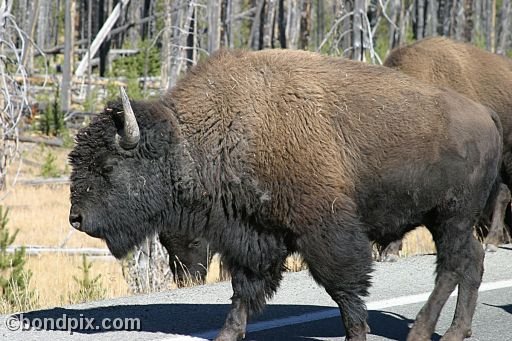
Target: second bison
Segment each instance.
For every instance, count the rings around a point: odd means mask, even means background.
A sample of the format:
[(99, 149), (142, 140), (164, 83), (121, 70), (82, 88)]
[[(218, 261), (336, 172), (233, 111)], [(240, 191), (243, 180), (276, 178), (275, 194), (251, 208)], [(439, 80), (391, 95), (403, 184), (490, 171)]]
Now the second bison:
[[(478, 224), (490, 226), (489, 232), (484, 242), (487, 246), (487, 250), (494, 251), (502, 238), (503, 225), (506, 209), (511, 200), (510, 188), (512, 188), (512, 60), (483, 50), (469, 44), (455, 41), (444, 37), (434, 37), (425, 39), (408, 46), (404, 46), (393, 50), (384, 62), (385, 66), (396, 69), (419, 80), (438, 86), (448, 87), (494, 110), (500, 118), (504, 133), (503, 164), (501, 175), (504, 182), (501, 186), (487, 209), (487, 213)], [(401, 243), (396, 241), (383, 251), (383, 260), (390, 254), (397, 253)], [(492, 216), (492, 222), (487, 221)]]
[(461, 340), (471, 333), (471, 324), (483, 271), (483, 251), (472, 235), (472, 225), (479, 217), (497, 177), (502, 147), (498, 118), (490, 110), (456, 93), (428, 86), (391, 69), (304, 52), (267, 50), (258, 52), (220, 52), (194, 68), (159, 100), (130, 102), (123, 94), (123, 101), (110, 104), (103, 114), (77, 135), (77, 143), (70, 156), (72, 168), (70, 222), (75, 228), (105, 240), (114, 257), (122, 257), (148, 236), (169, 227), (205, 237), (220, 253), (232, 276), (232, 307), (216, 340), (236, 340), (245, 334), (248, 317), (262, 310), (267, 299), (273, 296), (281, 280), (286, 256), (295, 250), (302, 254), (314, 279), (323, 286), (340, 308), (348, 340), (365, 340), (368, 330), (366, 309), (363, 298), (368, 292), (372, 267), (371, 241), (396, 240), (419, 224), (425, 224), (432, 233), (437, 247), (437, 277), (434, 290), (419, 314), (409, 334), (409, 340), (429, 340), (442, 307), (455, 287), (460, 287), (454, 322), (445, 335), (445, 340)]
[(207, 240), (201, 237), (195, 236), (190, 236), (186, 233), (178, 233), (172, 229), (166, 228), (159, 233), (159, 240), (166, 250), (169, 256), (168, 261), (173, 277), (174, 282), (180, 287), (190, 283), (203, 283), (206, 277), (210, 262), (215, 251), (212, 250)]

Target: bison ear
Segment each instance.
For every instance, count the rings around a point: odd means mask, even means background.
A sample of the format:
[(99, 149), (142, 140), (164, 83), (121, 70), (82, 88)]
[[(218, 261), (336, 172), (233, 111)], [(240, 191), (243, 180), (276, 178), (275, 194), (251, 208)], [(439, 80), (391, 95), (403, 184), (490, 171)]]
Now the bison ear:
[(140, 133), (137, 121), (128, 97), (123, 87), (121, 87), (120, 92), (123, 109), (120, 116), (117, 117), (121, 119), (121, 124), (116, 123), (117, 131), (116, 140), (120, 147), (126, 150), (134, 149), (137, 146), (140, 139)]

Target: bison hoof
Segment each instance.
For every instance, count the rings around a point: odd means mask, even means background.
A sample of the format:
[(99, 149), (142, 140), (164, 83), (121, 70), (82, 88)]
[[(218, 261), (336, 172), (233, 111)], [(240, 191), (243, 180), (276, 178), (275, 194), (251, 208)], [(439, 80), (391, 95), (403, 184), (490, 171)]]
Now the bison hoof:
[(432, 333), (429, 333), (425, 328), (421, 328), (417, 323), (415, 323), (409, 333), (407, 337), (407, 341), (430, 341)]
[(237, 335), (239, 336), (233, 335), (220, 335), (215, 338), (215, 341), (239, 341), (244, 339), (245, 337), (245, 335)]
[(472, 330), (469, 328), (449, 328), (446, 333), (445, 333), (441, 339), (441, 341), (461, 341), (472, 336)]
[(244, 339), (245, 337), (245, 333), (238, 333), (230, 331), (222, 330), (221, 331), (218, 336), (213, 340), (218, 341), (239, 341)]
[(345, 341), (366, 341), (367, 339), (366, 340), (366, 335), (362, 336), (350, 337), (346, 337)]
[(369, 325), (365, 322), (363, 326), (359, 325), (354, 327), (349, 330), (345, 339), (345, 341), (366, 341), (367, 339), (366, 337), (367, 333), (370, 333), (370, 329)]
[(390, 255), (385, 255), (381, 258), (381, 262), (397, 262), (399, 260), (399, 256), (394, 254), (388, 254)]
[(492, 244), (486, 244), (485, 251), (488, 252), (495, 252), (499, 249), (498, 248), (496, 245)]

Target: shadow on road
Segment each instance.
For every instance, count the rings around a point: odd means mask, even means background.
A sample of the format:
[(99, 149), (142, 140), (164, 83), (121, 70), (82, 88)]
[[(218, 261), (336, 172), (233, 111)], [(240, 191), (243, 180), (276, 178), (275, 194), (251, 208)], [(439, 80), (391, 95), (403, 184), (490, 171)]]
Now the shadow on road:
[(510, 245), (503, 245), (499, 246), (499, 250), (500, 249), (508, 251), (512, 251), (512, 246)]
[[(103, 319), (140, 319), (140, 331), (154, 333), (158, 332), (176, 334), (195, 335), (220, 328), (229, 309), (229, 305), (225, 304), (148, 304), (146, 305), (120, 305), (105, 307), (96, 307), (85, 309), (78, 309), (56, 308), (19, 314), (18, 318), (23, 317), (24, 323), (38, 327), (42, 319), (51, 319), (55, 320), (64, 317), (68, 319), (94, 319), (95, 329), (74, 329), (73, 333), (90, 334), (102, 333), (108, 331), (100, 326)], [(330, 338), (341, 337), (345, 335), (340, 316), (322, 320), (271, 329), (247, 334), (247, 340), (266, 340), (270, 338), (282, 340), (301, 340), (319, 338)], [(391, 340), (402, 340), (406, 338), (412, 320), (394, 313), (383, 311), (369, 311), (369, 324), (371, 328), (371, 334), (381, 336)], [(251, 320), (251, 323), (301, 315), (330, 309), (323, 306), (293, 305), (269, 305), (259, 318)], [(67, 327), (51, 326), (47, 324), (43, 329), (56, 331), (60, 330), (65, 331)]]
[(488, 306), (502, 309), (506, 312), (510, 314), (512, 314), (512, 304), (504, 305), (495, 305), (484, 303), (481, 304)]

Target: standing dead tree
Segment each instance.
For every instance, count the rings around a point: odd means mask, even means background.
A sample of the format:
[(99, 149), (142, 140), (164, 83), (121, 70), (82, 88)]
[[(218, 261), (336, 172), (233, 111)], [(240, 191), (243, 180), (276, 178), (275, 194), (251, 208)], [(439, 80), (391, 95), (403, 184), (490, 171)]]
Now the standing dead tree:
[(146, 240), (141, 247), (137, 248), (130, 257), (127, 258), (126, 263), (123, 269), (124, 276), (130, 288), (133, 293), (144, 293), (157, 292), (168, 289), (172, 282), (172, 275), (168, 261), (168, 254), (159, 241), (157, 236)]
[(220, 48), (220, 31), (221, 25), (220, 21), (221, 13), (221, 6), (220, 1), (216, 0), (208, 0), (207, 6), (208, 28), (208, 52), (211, 53)]
[(262, 36), (263, 44), (263, 48), (270, 48), (274, 47), (273, 45), (274, 31), (275, 21), (276, 7), (277, 0), (268, 0), (264, 9), (265, 15), (264, 14), (265, 19), (263, 27), (263, 38)]
[[(197, 23), (197, 15), (193, 21), (193, 15), (198, 5), (194, 0), (186, 0), (185, 2), (177, 1), (174, 17), (174, 21), (171, 18), (172, 26), (166, 29), (170, 29), (172, 33), (171, 48), (171, 53), (169, 56), (169, 64), (170, 68), (168, 84), (170, 88), (175, 85), (178, 78), (181, 73), (186, 70), (187, 62), (193, 64), (197, 61), (191, 61), (187, 59), (187, 52), (190, 48), (195, 50), (196, 46), (187, 46), (187, 39), (190, 34), (190, 28)], [(208, 48), (214, 50), (220, 45), (219, 25), (216, 25), (209, 36), (214, 37), (213, 41), (208, 40)], [(213, 22), (218, 23), (215, 19), (219, 19), (217, 11), (215, 14), (211, 13), (207, 18)], [(220, 8), (214, 6), (213, 10), (216, 11)], [(192, 33), (197, 30), (192, 29)]]
[[(349, 1), (342, 1), (336, 8), (334, 18), (328, 32), (325, 34), (323, 39), (317, 47), (317, 51), (322, 51), (331, 54), (340, 55), (362, 61), (366, 60), (366, 54), (368, 53), (372, 63), (382, 63), (380, 58), (374, 48), (374, 37), (378, 24), (381, 20), (374, 20), (373, 27), (368, 16), (369, 5), (369, 1), (365, 0), (358, 0), (353, 2)], [(386, 20), (390, 20), (386, 15)], [(390, 23), (396, 27), (393, 22)]]
[(89, 66), (91, 58), (96, 54), (99, 49), (102, 42), (104, 41), (121, 14), (122, 8), (128, 4), (129, 0), (121, 0), (114, 8), (108, 19), (105, 22), (95, 38), (90, 45), (88, 51), (80, 62), (74, 74), (79, 77), (84, 75), (87, 67)]
[(363, 28), (363, 22), (362, 18), (366, 11), (366, 7), (365, 0), (354, 0), (354, 9), (352, 18), (353, 22), (352, 34), (353, 38), (352, 58), (355, 60), (362, 61), (364, 60), (364, 46), (363, 44), (364, 38), (363, 36), (365, 32)]
[(511, 0), (503, 0), (500, 15), (500, 29), (498, 37), (498, 42), (496, 52), (499, 54), (504, 54), (506, 53), (508, 38), (510, 35), (511, 26), (512, 6)]
[(7, 0), (0, 1), (0, 116), (0, 189), (5, 189), (6, 185), (6, 177), (8, 168), (16, 158), (18, 150), (18, 144), (19, 132), (18, 128), (25, 110), (29, 110), (28, 99), (28, 76), (23, 61), (24, 58), (23, 53), (27, 51), (27, 45), (33, 44), (26, 34), (19, 28), (11, 11), (12, 3)]

